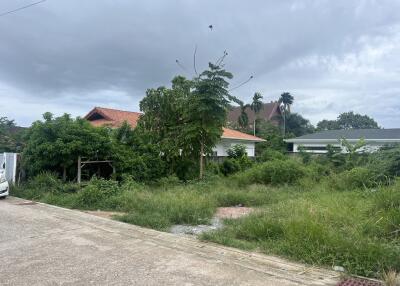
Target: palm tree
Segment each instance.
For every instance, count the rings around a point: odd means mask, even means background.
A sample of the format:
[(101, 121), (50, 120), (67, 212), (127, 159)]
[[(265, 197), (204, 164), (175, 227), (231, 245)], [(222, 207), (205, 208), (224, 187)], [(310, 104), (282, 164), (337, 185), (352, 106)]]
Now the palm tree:
[(244, 105), (242, 102), (240, 106), (241, 109), (241, 113), (239, 117), (238, 118), (238, 123), (241, 128), (244, 129), (248, 126), (248, 116), (245, 110), (249, 106), (248, 104)]
[(286, 116), (287, 112), (289, 115), (290, 111), (290, 106), (293, 104), (294, 98), (289, 92), (283, 92), (280, 97), (279, 102), (281, 109), (282, 114), (283, 112), (283, 122), (284, 120), (283, 129), (283, 134), (285, 138), (286, 126)]
[(255, 128), (256, 122), (256, 118), (258, 114), (263, 107), (262, 101), (263, 97), (260, 92), (256, 92), (253, 97), (253, 101), (250, 106), (251, 110), (255, 113), (253, 125), (253, 131), (255, 137), (256, 126)]

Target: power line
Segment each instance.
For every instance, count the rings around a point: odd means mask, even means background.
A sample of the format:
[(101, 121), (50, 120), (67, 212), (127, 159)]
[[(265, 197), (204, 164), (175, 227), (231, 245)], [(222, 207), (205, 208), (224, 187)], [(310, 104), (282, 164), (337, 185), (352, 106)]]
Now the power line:
[(197, 43), (195, 46), (193, 58), (193, 64), (194, 70), (196, 75), (198, 75), (196, 67), (196, 59), (197, 47)]
[(45, 0), (40, 0), (42, 1), (35, 2), (25, 6), (12, 10), (6, 12), (0, 13), (0, 17), (13, 13), (14, 13), (21, 10), (28, 8), (41, 3), (47, 1)]
[(252, 77), (254, 76), (250, 76), (249, 79), (248, 79), (242, 83), (237, 86), (232, 88), (232, 89), (229, 90), (229, 92), (234, 90), (242, 86), (247, 83), (254, 78)]

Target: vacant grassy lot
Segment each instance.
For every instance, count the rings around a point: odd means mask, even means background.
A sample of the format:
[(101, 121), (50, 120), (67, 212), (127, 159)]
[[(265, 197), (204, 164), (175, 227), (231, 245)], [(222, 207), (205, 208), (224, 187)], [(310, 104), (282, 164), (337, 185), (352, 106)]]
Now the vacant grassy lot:
[(281, 185), (276, 187), (257, 184), (245, 186), (236, 180), (220, 178), (203, 182), (186, 184), (166, 183), (155, 186), (141, 185), (130, 181), (120, 184), (113, 181), (93, 180), (81, 190), (77, 191), (78, 186), (61, 184), (55, 179), (45, 174), (21, 188), (13, 188), (13, 195), (70, 208), (112, 210), (124, 212), (126, 215), (116, 218), (122, 221), (165, 231), (173, 224), (201, 224), (208, 223), (219, 206), (234, 206), (239, 204), (255, 207), (256, 212), (247, 217), (236, 220), (225, 220), (226, 227), (219, 231), (205, 234), (200, 238), (235, 247), (283, 256), (314, 265), (342, 266), (350, 273), (374, 277), (378, 277), (384, 270), (391, 269), (400, 270), (400, 200), (399, 183), (386, 187), (370, 190), (333, 190), (330, 181), (324, 181), (314, 184)]

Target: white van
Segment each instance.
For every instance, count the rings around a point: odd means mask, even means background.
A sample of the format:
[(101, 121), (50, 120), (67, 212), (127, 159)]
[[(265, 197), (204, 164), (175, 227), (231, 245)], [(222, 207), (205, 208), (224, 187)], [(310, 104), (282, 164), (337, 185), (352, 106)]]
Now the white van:
[(5, 171), (4, 169), (0, 169), (0, 199), (2, 199), (9, 195), (9, 185), (5, 175)]

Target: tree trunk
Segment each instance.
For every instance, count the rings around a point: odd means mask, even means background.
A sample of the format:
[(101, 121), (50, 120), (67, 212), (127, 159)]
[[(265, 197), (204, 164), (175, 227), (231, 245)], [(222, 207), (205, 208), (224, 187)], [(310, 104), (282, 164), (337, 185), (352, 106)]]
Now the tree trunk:
[(286, 110), (283, 114), (283, 122), (284, 120), (283, 129), (283, 136), (285, 139), (286, 127)]
[(62, 180), (65, 182), (66, 181), (67, 171), (65, 166), (63, 166), (63, 171)]
[(203, 179), (204, 167), (203, 161), (204, 157), (203, 159), (204, 148), (204, 144), (205, 143), (201, 142), (200, 151), (200, 161), (199, 159), (200, 164), (199, 175), (199, 179)]

